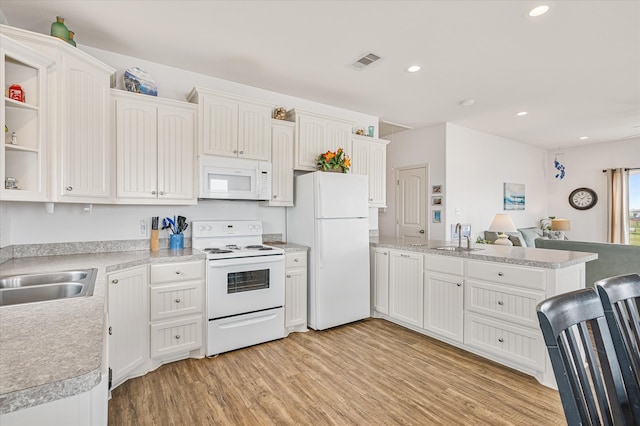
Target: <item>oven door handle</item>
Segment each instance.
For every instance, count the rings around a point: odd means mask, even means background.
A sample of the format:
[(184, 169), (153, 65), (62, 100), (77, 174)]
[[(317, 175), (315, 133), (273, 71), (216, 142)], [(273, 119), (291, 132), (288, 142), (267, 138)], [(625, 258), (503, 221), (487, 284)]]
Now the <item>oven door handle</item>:
[(241, 258), (225, 259), (209, 259), (209, 268), (219, 268), (236, 265), (243, 265), (260, 264), (271, 263), (284, 262), (284, 255), (272, 255), (268, 256), (262, 256), (250, 258), (245, 257)]

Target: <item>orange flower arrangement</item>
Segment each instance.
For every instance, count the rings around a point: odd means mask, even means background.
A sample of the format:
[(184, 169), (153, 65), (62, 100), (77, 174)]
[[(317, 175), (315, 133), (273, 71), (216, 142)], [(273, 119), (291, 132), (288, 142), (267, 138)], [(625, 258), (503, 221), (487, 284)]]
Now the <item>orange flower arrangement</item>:
[(340, 171), (346, 173), (349, 169), (351, 165), (350, 159), (344, 152), (342, 148), (339, 148), (336, 152), (328, 151), (320, 155), (317, 159), (317, 163), (323, 171), (332, 170)]

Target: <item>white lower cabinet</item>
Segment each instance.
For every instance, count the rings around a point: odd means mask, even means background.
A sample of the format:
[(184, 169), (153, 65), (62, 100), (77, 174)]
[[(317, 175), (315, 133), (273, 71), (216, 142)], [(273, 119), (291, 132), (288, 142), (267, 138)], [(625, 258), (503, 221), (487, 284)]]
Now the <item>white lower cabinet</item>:
[(372, 307), (374, 311), (384, 314), (389, 314), (389, 249), (381, 248), (374, 248), (372, 251), (373, 260), (371, 263), (372, 268), (371, 275), (373, 286), (371, 293), (373, 298), (372, 303)]
[(204, 297), (204, 260), (195, 261), (155, 264), (133, 268), (108, 274), (109, 363), (112, 373), (112, 388), (116, 387), (128, 379), (142, 375), (164, 363), (186, 358), (202, 356)]
[[(434, 254), (375, 247), (372, 251), (372, 285), (376, 293), (372, 301), (372, 315), (392, 321), (531, 375), (544, 385), (555, 387), (555, 381), (536, 315), (536, 305), (551, 296), (585, 287), (585, 263), (552, 269)], [(388, 313), (385, 303), (385, 287), (388, 295)]]
[(296, 331), (307, 331), (307, 251), (302, 252), (287, 252), (285, 255), (285, 330), (286, 334)]
[(109, 366), (112, 371), (112, 387), (116, 387), (128, 379), (140, 375), (140, 369), (149, 357), (148, 334), (148, 266), (142, 266), (108, 274), (107, 279), (108, 287), (109, 343)]
[(463, 260), (449, 257), (429, 255), (425, 255), (425, 266), (424, 315), (424, 329), (428, 330), (451, 340), (458, 342), (463, 342), (464, 316), (464, 293)]
[(393, 318), (413, 326), (423, 327), (423, 271), (424, 255), (418, 253), (389, 250), (389, 316)]

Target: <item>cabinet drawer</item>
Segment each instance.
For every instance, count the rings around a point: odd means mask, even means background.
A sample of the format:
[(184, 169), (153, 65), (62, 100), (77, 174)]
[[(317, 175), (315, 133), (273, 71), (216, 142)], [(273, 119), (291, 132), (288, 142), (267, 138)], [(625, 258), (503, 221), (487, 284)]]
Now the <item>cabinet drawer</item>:
[(150, 317), (151, 321), (163, 320), (179, 316), (192, 315), (201, 312), (202, 308), (202, 293), (203, 283), (194, 281), (183, 284), (178, 284), (159, 286), (152, 286), (150, 290), (151, 297), (150, 310)]
[(504, 285), (498, 285), (470, 280), (467, 280), (466, 291), (466, 309), (472, 311), (482, 314), (487, 315), (510, 322), (518, 323), (522, 325), (536, 329), (538, 328), (538, 321), (536, 311), (536, 305), (545, 299), (544, 293), (526, 290)]
[(510, 265), (501, 263), (470, 261), (467, 264), (467, 277), (491, 281), (499, 283), (510, 284), (522, 287), (545, 290), (545, 270), (518, 266)]
[(301, 267), (306, 267), (307, 263), (307, 252), (306, 251), (302, 252), (298, 252), (286, 253), (285, 258), (285, 269), (289, 269)]
[(156, 284), (174, 282), (182, 282), (190, 280), (204, 280), (204, 261), (196, 261), (194, 262), (167, 263), (165, 264), (155, 264), (151, 265), (150, 280), (152, 284)]
[(429, 255), (425, 255), (425, 262), (424, 264), (425, 270), (430, 271), (437, 272), (454, 275), (463, 276), (463, 260), (447, 256)]
[(178, 353), (189, 351), (202, 347), (202, 317), (192, 317), (184, 319), (151, 324), (151, 358), (159, 358)]
[(546, 347), (541, 333), (489, 318), (466, 312), (465, 320), (465, 330), (464, 343), (470, 346), (495, 355), (512, 364), (516, 364), (526, 368), (532, 368), (539, 371), (544, 371), (545, 355)]

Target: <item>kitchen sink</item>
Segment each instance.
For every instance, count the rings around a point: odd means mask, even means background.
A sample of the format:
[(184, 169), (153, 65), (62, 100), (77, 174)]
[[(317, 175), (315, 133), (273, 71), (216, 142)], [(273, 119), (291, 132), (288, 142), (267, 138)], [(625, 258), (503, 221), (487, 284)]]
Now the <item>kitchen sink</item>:
[(0, 306), (30, 303), (60, 299), (93, 296), (97, 269), (92, 269), (53, 272), (51, 273), (29, 274), (0, 277)]
[(472, 248), (453, 246), (444, 246), (440, 247), (436, 247), (435, 250), (452, 251), (464, 252), (471, 251), (475, 251), (484, 250), (481, 248)]

